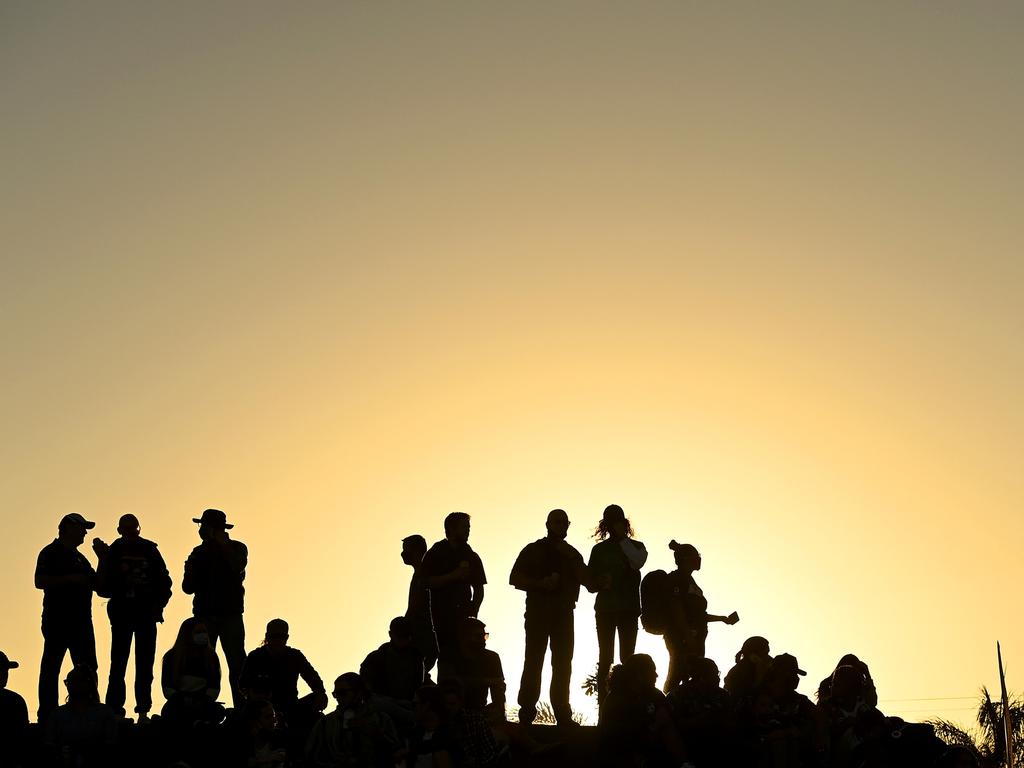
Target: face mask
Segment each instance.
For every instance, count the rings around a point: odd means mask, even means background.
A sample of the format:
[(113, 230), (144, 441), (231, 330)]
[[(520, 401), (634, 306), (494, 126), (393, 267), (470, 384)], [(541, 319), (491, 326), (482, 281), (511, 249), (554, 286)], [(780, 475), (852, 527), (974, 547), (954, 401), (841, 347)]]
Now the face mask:
[(208, 645), (209, 641), (209, 636), (205, 633), (195, 633), (192, 638), (195, 645), (200, 646), (204, 646)]

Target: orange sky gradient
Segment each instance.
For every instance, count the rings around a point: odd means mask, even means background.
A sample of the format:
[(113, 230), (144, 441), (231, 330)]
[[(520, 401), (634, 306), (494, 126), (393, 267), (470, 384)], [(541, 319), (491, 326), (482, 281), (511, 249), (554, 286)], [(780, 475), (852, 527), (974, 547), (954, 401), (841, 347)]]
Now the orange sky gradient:
[[(183, 561), (198, 539), (192, 519), (208, 506), (224, 509), (250, 550), (246, 619), (250, 649), (277, 615), (325, 679), (356, 668), (403, 610), (409, 573), (399, 559), (400, 539), (414, 531), (439, 540), (445, 513), (466, 510), (490, 581), (482, 612), (515, 700), (522, 663), (522, 596), (506, 583), (519, 548), (542, 535), (548, 509), (568, 510), (571, 542), (586, 555), (603, 506), (622, 504), (651, 553), (648, 567), (671, 567), (670, 538), (696, 544), (705, 562), (697, 577), (715, 613), (740, 612), (738, 626), (712, 625), (708, 652), (725, 670), (745, 637), (759, 633), (801, 660), (805, 695), (851, 650), (869, 663), (886, 713), (968, 721), (980, 685), (996, 685), (995, 642), (1001, 639), (1011, 688), (1023, 690), (1024, 624), (1010, 596), (1024, 579), (1021, 557), (1024, 232), (1021, 5), (936, 3), (890, 7), (584, 2), (414, 5), (383, 2), (318, 4), (6, 3), (0, 13), (0, 181), (3, 519), (0, 560), (5, 616), (0, 648), (22, 663), (10, 681), (35, 710), (41, 594), (31, 586), (35, 558), (67, 511), (85, 514), (109, 542), (120, 514), (134, 511), (169, 563), (176, 588), (157, 645), (162, 655), (191, 606), (179, 588)], [(578, 605), (573, 704), (594, 718), (578, 686), (596, 663), (592, 596)], [(102, 680), (110, 643), (103, 601), (93, 603)], [(662, 640), (642, 635), (638, 647), (666, 666)]]

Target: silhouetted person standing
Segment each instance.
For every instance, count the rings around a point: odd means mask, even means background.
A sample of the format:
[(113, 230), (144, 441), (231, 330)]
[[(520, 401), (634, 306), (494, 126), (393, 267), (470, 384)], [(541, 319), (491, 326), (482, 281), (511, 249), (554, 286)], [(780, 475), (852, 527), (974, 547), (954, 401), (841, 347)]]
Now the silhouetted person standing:
[(171, 596), (171, 580), (165, 563), (155, 543), (141, 537), (141, 527), (135, 515), (127, 514), (120, 517), (117, 530), (120, 535), (109, 547), (97, 538), (96, 548), (100, 553), (96, 591), (100, 596), (109, 598), (107, 610), (111, 625), (111, 661), (105, 703), (123, 716), (126, 693), (125, 677), (133, 638), (135, 642), (135, 710), (141, 721), (147, 718), (152, 705), (152, 687), (156, 645), (157, 623), (163, 621), (163, 610)]
[(411, 623), (414, 644), (423, 656), (424, 669), (428, 676), (437, 661), (437, 645), (430, 616), (430, 601), (429, 590), (421, 568), (422, 562), (427, 550), (426, 540), (420, 534), (413, 534), (402, 540), (402, 561), (414, 570), (410, 581), (406, 617)]
[(86, 531), (95, 527), (95, 523), (88, 521), (77, 512), (63, 516), (59, 524), (57, 539), (42, 549), (38, 556), (34, 579), (36, 588), (43, 590), (42, 632), (44, 639), (42, 658), (40, 663), (38, 697), (39, 703), (38, 719), (41, 724), (57, 706), (58, 680), (65, 655), (69, 650), (75, 666), (95, 670), (97, 666), (96, 649), (91, 610), (92, 596), (96, 581), (95, 569), (78, 549), (85, 540)]
[(199, 519), (192, 520), (200, 525), (199, 532), (202, 543), (193, 549), (185, 564), (182, 586), (184, 593), (193, 595), (193, 615), (202, 620), (208, 632), (210, 646), (216, 651), (217, 641), (221, 641), (229, 672), (233, 703), (237, 707), (241, 706), (242, 700), (238, 684), (246, 656), (243, 616), (244, 606), (244, 582), (248, 551), (243, 543), (231, 539), (226, 531), (234, 526), (226, 522), (225, 512), (207, 508)]
[(468, 617), (476, 617), (483, 600), (486, 578), (481, 560), (468, 544), (470, 532), (470, 516), (462, 512), (452, 512), (445, 518), (444, 527), (446, 538), (434, 544), (422, 559), (421, 570), (429, 588), (430, 600), (430, 613), (440, 659), (445, 660), (458, 652), (459, 625), (461, 620)]
[(531, 724), (536, 716), (536, 705), (539, 697), (544, 656), (550, 643), (552, 676), (549, 696), (559, 725), (573, 724), (572, 712), (569, 702), (569, 691), (574, 644), (574, 611), (586, 570), (582, 555), (565, 541), (570, 523), (566, 513), (559, 508), (549, 512), (546, 523), (547, 536), (528, 545), (521, 551), (512, 569), (509, 579), (511, 585), (526, 592), (525, 627), (525, 659), (518, 697), (520, 723)]
[(599, 651), (597, 676), (599, 705), (603, 702), (608, 689), (608, 675), (614, 656), (615, 636), (618, 632), (620, 662), (624, 661), (634, 654), (640, 611), (640, 571), (647, 559), (647, 551), (642, 543), (632, 538), (633, 530), (621, 507), (615, 504), (607, 506), (594, 535), (600, 540), (592, 549), (588, 566), (591, 579), (588, 589), (597, 592), (595, 603), (595, 614)]
[(664, 634), (665, 642), (669, 655), (669, 665), (663, 690), (667, 693), (689, 677), (692, 662), (705, 657), (705, 645), (709, 622), (723, 622), (730, 625), (734, 624), (740, 619), (735, 612), (727, 616), (707, 614), (707, 601), (693, 577), (694, 572), (700, 570), (702, 560), (699, 552), (692, 544), (679, 544), (673, 540), (669, 545), (674, 554), (676, 569), (667, 576), (667, 589), (668, 619)]
[(4, 652), (0, 652), (0, 765), (21, 766), (29, 723), (26, 701), (17, 693), (7, 689), (9, 670), (20, 667), (18, 662), (11, 661)]

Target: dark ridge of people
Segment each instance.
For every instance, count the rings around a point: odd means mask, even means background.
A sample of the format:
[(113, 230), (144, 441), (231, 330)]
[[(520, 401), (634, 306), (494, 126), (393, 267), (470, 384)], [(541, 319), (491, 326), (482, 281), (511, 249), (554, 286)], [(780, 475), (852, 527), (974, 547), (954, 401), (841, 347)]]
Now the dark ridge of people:
[[(453, 511), (443, 521), (444, 537), (429, 548), (419, 533), (402, 539), (402, 561), (413, 569), (407, 596), (397, 601), (385, 642), (367, 653), (358, 671), (339, 674), (332, 685), (333, 710), (322, 677), (299, 648), (292, 647), (289, 623), (281, 617), (269, 620), (261, 643), (246, 655), (243, 613), (248, 549), (227, 533), (233, 527), (222, 510), (206, 509), (198, 519), (200, 542), (187, 557), (180, 591), (193, 596), (193, 615), (182, 622), (159, 667), (164, 704), (154, 715), (152, 691), (158, 628), (174, 588), (158, 545), (144, 538), (137, 515), (121, 515), (114, 541), (92, 540), (96, 566), (79, 550), (95, 523), (74, 512), (59, 520), (57, 538), (38, 553), (34, 585), (43, 592), (38, 724), (31, 724), (25, 700), (7, 685), (19, 664), (0, 651), (0, 768), (99, 768), (142, 765), (163, 768), (392, 768), (498, 768), (505, 765), (588, 765), (702, 768), (961, 768), (980, 764), (970, 748), (943, 745), (930, 726), (883, 715), (870, 669), (858, 656), (847, 652), (817, 688), (814, 701), (796, 690), (806, 673), (793, 653), (772, 654), (769, 639), (755, 634), (742, 642), (725, 677), (705, 652), (710, 623), (736, 624), (739, 614), (714, 615), (693, 575), (701, 569), (701, 554), (694, 545), (668, 542), (675, 568), (641, 573), (649, 556), (620, 505), (603, 509), (588, 562), (568, 541), (569, 515), (561, 508), (547, 513), (545, 535), (522, 548), (512, 566), (508, 584), (525, 593), (523, 669), (517, 697), (518, 721), (506, 719), (506, 676), (480, 616), (486, 579), (482, 558), (469, 546), (470, 515)], [(579, 729), (569, 699), (574, 649), (574, 613), (582, 587), (595, 594), (598, 723), (596, 729)], [(105, 698), (100, 698), (92, 607), (93, 593), (106, 598), (111, 630), (110, 665)], [(662, 689), (654, 659), (635, 652), (639, 626), (664, 640), (669, 660)], [(134, 720), (126, 716), (127, 672), (134, 645)], [(540, 699), (545, 656), (551, 648), (550, 710)], [(63, 681), (67, 699), (58, 707), (60, 670), (70, 651), (72, 668)], [(535, 724), (542, 709), (558, 727), (547, 734)], [(219, 644), (227, 662), (226, 675), (217, 652)]]

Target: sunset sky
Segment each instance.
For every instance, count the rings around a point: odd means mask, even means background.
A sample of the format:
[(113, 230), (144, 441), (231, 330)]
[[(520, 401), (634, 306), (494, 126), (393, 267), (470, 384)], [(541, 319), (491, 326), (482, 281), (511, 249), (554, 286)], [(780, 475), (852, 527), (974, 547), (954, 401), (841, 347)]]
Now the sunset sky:
[[(995, 641), (1002, 641), (1010, 688), (1024, 691), (1024, 621), (1021, 617), (1024, 379), (1024, 107), (1020, 87), (1024, 5), (1009, 2), (880, 4), (625, 2), (41, 3), (16, 0), (0, 4), (0, 382), (2, 649), (23, 664), (10, 679), (35, 713), (41, 595), (31, 583), (36, 556), (67, 512), (82, 512), (110, 542), (119, 515), (134, 511), (169, 563), (176, 587), (157, 646), (162, 655), (192, 603), (177, 587), (204, 507), (223, 508), (250, 551), (246, 619), (250, 649), (275, 615), (290, 621), (293, 639), (327, 680), (357, 667), (404, 609), (409, 570), (399, 561), (400, 539), (415, 531), (436, 542), (448, 511), (468, 511), (489, 582), (482, 613), (515, 701), (522, 664), (522, 595), (506, 584), (519, 548), (542, 535), (550, 508), (568, 510), (571, 542), (587, 556), (603, 506), (620, 503), (651, 553), (648, 568), (671, 568), (670, 538), (695, 543), (705, 558), (698, 580), (716, 613), (740, 612), (738, 626), (712, 625), (708, 650), (725, 672), (744, 638), (757, 633), (800, 659), (805, 695), (851, 650), (871, 666), (883, 711), (916, 720), (937, 716), (969, 721), (979, 686), (996, 686)], [(578, 605), (573, 704), (594, 718), (579, 685), (597, 662), (591, 594)], [(101, 679), (105, 680), (110, 633), (102, 600), (94, 601)], [(639, 646), (665, 668), (662, 639), (641, 634)]]

